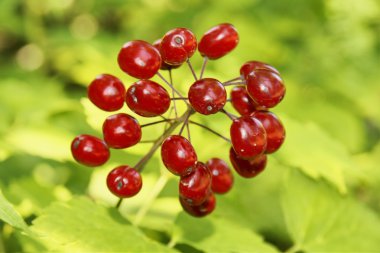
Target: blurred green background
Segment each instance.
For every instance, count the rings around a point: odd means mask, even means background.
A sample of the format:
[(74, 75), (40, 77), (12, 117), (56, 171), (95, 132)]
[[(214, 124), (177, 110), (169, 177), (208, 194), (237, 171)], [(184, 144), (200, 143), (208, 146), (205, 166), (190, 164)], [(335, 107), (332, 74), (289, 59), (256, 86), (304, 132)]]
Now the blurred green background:
[[(112, 151), (112, 159), (107, 165), (95, 170), (76, 164), (71, 157), (69, 146), (74, 136), (84, 133), (100, 136), (101, 123), (108, 114), (101, 112), (86, 99), (86, 86), (100, 73), (111, 73), (121, 78), (127, 87), (135, 81), (118, 69), (116, 58), (120, 48), (126, 41), (140, 39), (152, 42), (174, 27), (189, 27), (199, 39), (211, 26), (227, 22), (233, 24), (239, 32), (240, 42), (235, 50), (219, 60), (209, 62), (205, 75), (225, 81), (238, 76), (240, 65), (249, 60), (257, 60), (269, 63), (279, 69), (287, 87), (286, 99), (274, 110), (281, 117), (287, 130), (287, 140), (282, 150), (269, 159), (269, 166), (263, 175), (252, 181), (237, 179), (236, 186), (230, 196), (220, 198), (215, 216), (223, 220), (228, 219), (232, 224), (214, 223), (222, 227), (236, 226), (238, 232), (255, 234), (277, 249), (308, 252), (343, 248), (364, 250), (376, 248), (380, 235), (379, 229), (365, 229), (379, 224), (380, 192), (380, 2), (376, 0), (297, 0), (275, 1), (253, 0), (143, 0), (139, 1), (51, 0), (1, 0), (0, 6), (0, 189), (29, 225), (53, 202), (68, 202), (76, 206), (77, 196), (86, 195), (106, 205), (113, 205), (116, 200), (106, 189), (104, 179), (110, 169), (120, 163), (134, 164), (150, 146), (145, 144), (123, 151)], [(201, 243), (195, 238), (184, 238), (183, 227), (199, 222), (207, 228), (207, 220), (192, 220), (181, 214), (177, 198), (177, 180), (163, 173), (159, 156), (155, 156), (143, 173), (145, 190), (135, 199), (127, 200), (121, 214), (140, 226), (145, 236), (161, 243), (166, 243), (185, 253), (200, 250), (212, 252), (218, 247), (209, 242)], [(329, 229), (303, 230), (303, 215), (309, 210), (325, 210), (304, 219), (316, 218), (315, 224), (320, 224), (336, 211), (335, 204), (341, 200), (354, 202), (361, 211), (331, 227), (349, 226), (356, 235), (355, 247), (348, 242), (353, 238), (345, 234), (326, 234)], [(44, 244), (1, 222), (0, 251), (37, 251), (56, 248), (70, 242), (63, 232), (54, 235), (58, 245)], [(194, 126), (192, 130), (192, 141), (202, 162), (216, 155), (228, 160), (229, 145)], [(223, 115), (208, 117), (197, 116), (197, 120), (226, 135), (229, 131), (229, 120)], [(174, 72), (175, 85), (185, 93), (192, 81), (192, 77), (186, 65)], [(153, 139), (162, 128), (158, 126), (144, 130), (143, 139)], [(157, 180), (163, 184), (158, 199), (144, 206), (157, 187)], [(65, 248), (68, 252), (93, 249), (80, 236), (81, 247)], [(196, 70), (200, 70), (202, 59), (197, 52), (191, 60)], [(293, 179), (303, 187), (287, 189)], [(249, 234), (247, 241), (252, 242), (252, 248), (242, 248), (235, 251), (256, 250)], [(47, 227), (37, 223), (36, 229), (43, 232)], [(278, 180), (289, 177), (282, 188)], [(138, 118), (142, 124), (153, 120)], [(326, 205), (324, 196), (332, 199)], [(364, 221), (360, 220), (362, 216), (371, 217)], [(369, 232), (371, 239), (363, 237)], [(244, 213), (237, 216), (237, 209)]]

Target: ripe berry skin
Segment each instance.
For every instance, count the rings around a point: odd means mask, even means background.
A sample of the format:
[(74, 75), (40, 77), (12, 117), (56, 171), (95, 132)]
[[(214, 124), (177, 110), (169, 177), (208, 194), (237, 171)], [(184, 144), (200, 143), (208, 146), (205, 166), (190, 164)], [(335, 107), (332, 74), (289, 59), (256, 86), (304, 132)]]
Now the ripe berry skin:
[(128, 114), (120, 113), (118, 114), (112, 115), (106, 118), (105, 122), (103, 124), (103, 136), (105, 141), (109, 147), (117, 149), (127, 148), (136, 144), (141, 140), (141, 128), (137, 120)]
[(279, 71), (277, 69), (270, 65), (262, 62), (256, 61), (249, 61), (245, 63), (244, 63), (240, 69), (240, 73), (246, 80), (252, 71), (261, 70), (266, 70), (274, 73), (278, 75), (280, 75)]
[(170, 65), (179, 65), (183, 63), (193, 55), (197, 47), (197, 43), (195, 35), (188, 29), (184, 28), (176, 28), (166, 33), (162, 39), (159, 52), (160, 51), (163, 61)]
[(199, 205), (191, 205), (185, 201), (185, 200), (180, 197), (179, 198), (182, 208), (189, 214), (195, 217), (203, 217), (209, 214), (215, 209), (216, 203), (216, 199), (214, 194), (212, 193), (211, 193), (208, 198), (205, 202)]
[(236, 28), (230, 24), (220, 24), (212, 28), (205, 33), (201, 39), (199, 43), (199, 47), (198, 49), (202, 56), (207, 57), (213, 60), (220, 58), (228, 53), (234, 49), (237, 45), (239, 41), (239, 37)]
[(267, 142), (266, 153), (268, 154), (273, 153), (279, 149), (283, 143), (285, 138), (285, 129), (282, 123), (279, 119), (274, 113), (267, 111), (256, 111), (251, 114), (251, 116), (259, 120), (262, 124), (266, 132), (267, 136)]
[(138, 40), (128, 42), (123, 46), (118, 55), (118, 62), (121, 69), (129, 75), (136, 78), (141, 79), (148, 79), (152, 77), (156, 74), (159, 69), (161, 65), (161, 57), (157, 49), (148, 43), (144, 41)]
[(206, 164), (206, 165), (210, 171), (212, 176), (212, 183), (211, 188), (214, 193), (222, 194), (226, 193), (232, 188), (234, 180), (233, 175), (227, 163), (221, 159), (217, 158), (213, 158), (209, 160), (208, 160)]
[(286, 90), (282, 80), (280, 76), (270, 71), (262, 70), (258, 70), (256, 71), (252, 71), (246, 80), (247, 84), (247, 89), (248, 93), (255, 103), (259, 106), (267, 108), (271, 108), (275, 106), (280, 102), (281, 102), (285, 94)]
[(97, 78), (91, 82), (91, 83), (88, 87), (87, 93), (89, 98), (91, 102), (99, 108), (105, 111), (115, 111), (121, 109), (124, 103), (125, 95), (126, 91), (124, 86), (122, 82), (116, 77), (108, 74), (104, 74), (97, 76)]
[(110, 156), (109, 150), (106, 144), (100, 139), (91, 135), (87, 135), (83, 134), (78, 136), (72, 141), (71, 146), (71, 151), (74, 158), (77, 162), (86, 166), (93, 167), (102, 165), (107, 162)]
[(141, 190), (142, 186), (142, 179), (140, 173), (134, 169), (129, 166), (125, 165), (126, 166), (121, 166), (117, 167), (110, 172), (107, 177), (107, 186), (110, 191), (115, 195), (121, 198), (126, 198), (131, 197), (137, 194)]
[(205, 78), (199, 80), (192, 84), (189, 90), (188, 95), (189, 101), (195, 111), (205, 115), (214, 114), (221, 110), (224, 106), (226, 102), (227, 96), (226, 91), (223, 85), (218, 80), (211, 78)]
[(211, 183), (212, 179), (211, 174), (209, 170), (206, 165), (198, 161), (197, 163), (192, 171), (188, 174), (181, 177), (179, 184), (179, 194), (183, 200), (187, 202), (191, 205), (200, 205), (206, 200), (209, 195), (211, 191)]
[[(170, 65), (163, 61), (161, 63), (160, 69), (163, 70), (168, 70), (175, 69), (181, 66), (181, 64), (179, 65)], [(158, 50), (160, 50), (160, 47), (162, 39), (159, 39), (155, 41), (152, 45)]]
[(162, 144), (161, 149), (161, 157), (164, 164), (168, 169), (172, 173), (180, 176), (185, 175), (189, 173), (193, 170), (193, 166), (197, 163), (197, 156), (195, 151), (193, 147), (189, 141), (185, 138), (181, 136), (177, 135), (173, 135), (166, 138)]
[(244, 159), (249, 159), (253, 157), (264, 153), (267, 145), (265, 129), (264, 128), (260, 121), (250, 116), (243, 116), (234, 120), (231, 126), (230, 131), (232, 145), (235, 151), (238, 156)]
[(171, 101), (168, 93), (162, 86), (157, 83), (150, 80), (144, 80), (144, 79), (135, 83), (128, 88), (126, 95), (126, 102), (129, 108), (137, 114), (144, 117), (154, 117), (160, 115), (164, 113), (168, 110)]
[(230, 160), (236, 172), (241, 176), (245, 178), (251, 178), (256, 176), (264, 170), (266, 166), (267, 162), (267, 155), (263, 154), (252, 158), (248, 160), (243, 159), (238, 156), (233, 149), (232, 147), (230, 150)]
[(248, 115), (256, 110), (256, 108), (254, 102), (250, 97), (245, 87), (246, 86), (235, 86), (231, 91), (230, 95), (232, 105), (240, 115)]

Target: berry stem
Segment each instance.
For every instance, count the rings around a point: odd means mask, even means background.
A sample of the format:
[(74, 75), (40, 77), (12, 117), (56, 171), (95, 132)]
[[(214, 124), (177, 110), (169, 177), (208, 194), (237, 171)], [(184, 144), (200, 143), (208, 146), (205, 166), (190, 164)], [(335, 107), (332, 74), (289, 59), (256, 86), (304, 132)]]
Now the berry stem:
[(187, 114), (185, 120), (183, 122), (182, 126), (180, 130), (179, 135), (181, 135), (184, 129), (184, 128), (188, 123), (189, 118), (192, 113), (193, 113), (195, 112), (191, 109), (190, 109)]
[(173, 119), (166, 119), (158, 121), (157, 121), (141, 125), (141, 128), (148, 126), (149, 126), (165, 122), (169, 122), (175, 120)]
[(154, 141), (153, 145), (146, 155), (140, 159), (140, 160), (134, 167), (137, 171), (141, 172), (145, 165), (153, 155), (155, 151), (159, 148), (164, 140), (182, 123), (186, 121), (190, 115), (195, 112), (191, 109), (188, 109), (182, 116), (174, 120), (172, 120), (168, 128), (164, 132), (161, 136)]
[(116, 209), (119, 209), (123, 200), (123, 198), (120, 198), (115, 206)]
[(202, 79), (206, 66), (208, 62), (208, 57), (205, 56), (203, 60), (203, 62), (201, 70), (199, 79)]
[(228, 112), (224, 109), (222, 109), (221, 112), (228, 116), (233, 122), (236, 118), (238, 118), (238, 117)]
[(244, 82), (231, 82), (223, 83), (223, 86), (227, 86), (238, 85), (246, 85), (246, 82), (242, 81)]
[[(170, 84), (158, 71), (157, 74), (173, 91), (174, 92), (179, 96), (179, 97), (184, 98), (180, 92), (174, 88), (172, 84)], [(190, 105), (186, 102), (188, 101), (184, 101), (188, 104), (186, 105)]]
[(192, 73), (195, 80), (196, 82), (198, 79), (196, 75), (192, 65), (189, 59), (189, 57), (186, 61)]
[(191, 142), (191, 138), (190, 131), (189, 122), (187, 122), (186, 125), (187, 133), (189, 142)]
[(223, 84), (229, 83), (237, 81), (242, 81), (243, 80), (241, 76), (234, 78), (227, 81), (223, 82)]
[(229, 143), (231, 143), (231, 140), (215, 131), (208, 127), (200, 123), (196, 122), (190, 120), (189, 123), (192, 124), (196, 125), (205, 129), (219, 137), (223, 139)]
[(176, 97), (171, 98), (172, 101), (179, 100), (188, 100), (188, 98), (183, 97), (185, 98)]
[[(174, 87), (172, 75), (172, 71), (171, 69), (167, 70), (169, 71), (169, 80), (170, 84)], [(178, 117), (177, 106), (176, 108), (176, 103), (177, 102), (173, 101), (173, 105), (176, 119)], [(173, 89), (172, 90), (172, 100), (175, 100), (175, 93)]]
[(143, 140), (138, 143), (153, 143), (156, 141), (154, 140)]

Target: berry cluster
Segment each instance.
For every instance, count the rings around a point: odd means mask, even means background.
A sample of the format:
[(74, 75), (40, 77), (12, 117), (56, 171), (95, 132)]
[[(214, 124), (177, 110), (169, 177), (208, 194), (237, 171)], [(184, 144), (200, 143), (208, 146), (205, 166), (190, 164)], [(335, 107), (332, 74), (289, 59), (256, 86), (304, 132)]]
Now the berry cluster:
[[(110, 156), (109, 148), (124, 149), (141, 142), (142, 128), (159, 123), (166, 123), (165, 132), (155, 140), (151, 148), (143, 158), (134, 166), (122, 165), (112, 170), (108, 175), (106, 182), (110, 191), (121, 199), (133, 196), (139, 192), (142, 186), (141, 170), (157, 149), (161, 147), (161, 157), (164, 165), (170, 172), (179, 177), (179, 200), (184, 210), (193, 216), (201, 217), (213, 212), (216, 202), (214, 193), (223, 194), (229, 191), (234, 183), (233, 174), (226, 162), (218, 158), (213, 158), (204, 163), (199, 161), (195, 150), (190, 141), (189, 123), (205, 128), (233, 145), (230, 150), (230, 160), (233, 167), (240, 176), (247, 178), (254, 177), (265, 168), (268, 154), (275, 152), (282, 145), (285, 135), (284, 127), (277, 116), (267, 110), (279, 104), (285, 94), (285, 87), (278, 71), (270, 65), (256, 61), (247, 62), (242, 66), (238, 77), (225, 82), (212, 78), (202, 78), (208, 60), (216, 60), (227, 54), (237, 46), (239, 39), (236, 29), (230, 24), (220, 24), (206, 32), (198, 43), (194, 34), (187, 28), (177, 28), (168, 32), (160, 39), (151, 44), (140, 39), (124, 44), (118, 55), (118, 64), (122, 71), (139, 80), (125, 89), (123, 84), (117, 77), (107, 74), (99, 75), (88, 87), (88, 97), (93, 104), (102, 110), (110, 112), (121, 109), (125, 103), (136, 114), (143, 117), (161, 117), (161, 120), (142, 125), (132, 116), (124, 113), (115, 114), (106, 118), (103, 124), (103, 139), (88, 135), (79, 135), (72, 141), (71, 150), (76, 161), (87, 166), (99, 166), (107, 162)], [(220, 113), (227, 115), (232, 121), (230, 129), (230, 139), (199, 123), (189, 120), (194, 113), (209, 115)], [(185, 63), (188, 65), (195, 80), (185, 98), (174, 86), (172, 80), (172, 71)], [(189, 60), (197, 49), (204, 58), (201, 72), (198, 78)], [(187, 110), (179, 117), (176, 105), (177, 99), (187, 104)], [(235, 116), (224, 109), (226, 102), (230, 102), (241, 116)], [(171, 94), (161, 85), (149, 79), (156, 75), (171, 89)], [(158, 72), (160, 69), (169, 71), (169, 82)], [(233, 86), (228, 100), (226, 86)], [(182, 135), (185, 127), (188, 131), (187, 139)], [(180, 126), (178, 134), (173, 133)], [(169, 110), (169, 117), (164, 115)]]

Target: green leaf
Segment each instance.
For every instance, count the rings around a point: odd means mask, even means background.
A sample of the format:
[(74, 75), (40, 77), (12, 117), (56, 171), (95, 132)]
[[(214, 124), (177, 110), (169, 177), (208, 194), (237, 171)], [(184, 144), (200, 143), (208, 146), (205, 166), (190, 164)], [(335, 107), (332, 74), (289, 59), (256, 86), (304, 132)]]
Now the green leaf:
[(312, 123), (303, 124), (286, 117), (281, 117), (286, 127), (287, 136), (283, 146), (278, 152), (277, 156), (281, 161), (290, 166), (298, 168), (307, 175), (314, 179), (323, 178), (331, 183), (342, 193), (346, 193), (347, 190), (343, 172), (345, 169), (352, 170), (353, 162), (345, 147), (326, 134), (325, 132), (316, 125)]
[(12, 226), (16, 228), (18, 228), (22, 230), (28, 230), (28, 228), (26, 224), (19, 213), (17, 212), (13, 206), (3, 195), (1, 191), (0, 192), (0, 219)]
[(119, 214), (117, 210), (113, 208), (109, 209), (97, 204), (86, 198), (80, 198), (76, 198), (67, 203), (57, 203), (52, 205), (45, 210), (42, 215), (33, 222), (32, 230), (40, 235), (39, 240), (50, 250), (64, 252), (111, 252), (115, 251), (132, 252), (176, 252), (146, 237), (138, 228), (133, 226)]
[(343, 197), (332, 188), (322, 181), (317, 182), (304, 176), (296, 170), (291, 170), (289, 174), (285, 179), (285, 185), (283, 189), (282, 200), (282, 206), (288, 230), (294, 241), (294, 249), (310, 252), (338, 251), (363, 252), (376, 252), (380, 251), (380, 219), (371, 211), (357, 202), (348, 197)]
[(211, 216), (204, 218), (194, 218), (183, 212), (179, 214), (176, 223), (176, 228), (172, 240), (177, 243), (181, 243), (188, 244), (193, 247), (206, 252), (266, 252), (268, 253), (277, 251), (274, 247), (264, 242), (262, 238), (247, 227), (236, 223), (232, 220), (223, 219), (222, 217), (218, 217), (212, 214)]

